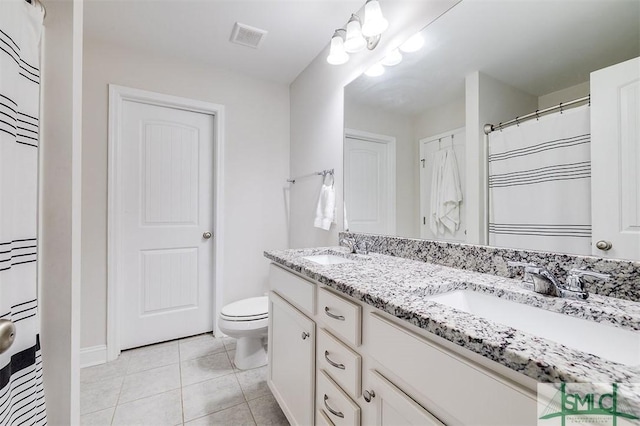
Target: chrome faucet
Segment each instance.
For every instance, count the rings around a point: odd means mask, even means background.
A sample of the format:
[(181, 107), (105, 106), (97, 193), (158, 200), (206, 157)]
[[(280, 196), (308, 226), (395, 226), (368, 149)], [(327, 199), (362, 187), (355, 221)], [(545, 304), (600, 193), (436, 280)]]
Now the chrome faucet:
[(364, 254), (368, 254), (370, 250), (374, 245), (368, 238), (364, 237), (359, 237), (354, 235), (354, 236), (345, 237), (340, 240), (338, 244), (348, 247), (351, 251), (351, 253)]
[(583, 277), (588, 276), (599, 279), (604, 281), (608, 281), (611, 277), (609, 274), (605, 274), (588, 271), (583, 268), (579, 269), (574, 268), (569, 271), (566, 281), (566, 286), (569, 291), (580, 293), (584, 293), (585, 295), (584, 299), (586, 299), (588, 295), (583, 278)]
[(583, 279), (584, 276), (590, 276), (604, 280), (608, 280), (610, 276), (606, 274), (602, 274), (584, 270), (585, 269), (571, 269), (568, 274), (566, 284), (560, 283), (554, 275), (547, 269), (531, 263), (509, 261), (508, 266), (515, 266), (524, 267), (524, 287), (539, 293), (556, 297), (569, 298), (575, 298), (584, 300), (588, 298), (589, 294), (585, 287)]
[(357, 237), (355, 236), (351, 236), (353, 237), (346, 237), (342, 238), (339, 242), (339, 244), (345, 246), (350, 249), (351, 254), (352, 253), (356, 253), (357, 249), (358, 249), (359, 241)]

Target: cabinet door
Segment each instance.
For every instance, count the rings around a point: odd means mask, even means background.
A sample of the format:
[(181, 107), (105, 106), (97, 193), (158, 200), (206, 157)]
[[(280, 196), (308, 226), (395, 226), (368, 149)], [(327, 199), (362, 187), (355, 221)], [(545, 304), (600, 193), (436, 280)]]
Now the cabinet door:
[[(593, 254), (597, 256), (636, 260), (640, 260), (640, 58), (636, 58), (592, 73), (591, 78), (592, 180), (592, 216)], [(611, 242), (610, 248), (601, 251), (596, 245), (598, 241)]]
[(312, 425), (314, 421), (315, 352), (315, 323), (275, 293), (271, 291), (269, 305), (269, 385), (276, 399), (291, 423), (295, 425)]
[(398, 387), (375, 370), (371, 370), (369, 375), (373, 388), (374, 397), (371, 402), (375, 402), (376, 416), (376, 425), (383, 426), (416, 425), (423, 426), (445, 426), (438, 419), (408, 396)]

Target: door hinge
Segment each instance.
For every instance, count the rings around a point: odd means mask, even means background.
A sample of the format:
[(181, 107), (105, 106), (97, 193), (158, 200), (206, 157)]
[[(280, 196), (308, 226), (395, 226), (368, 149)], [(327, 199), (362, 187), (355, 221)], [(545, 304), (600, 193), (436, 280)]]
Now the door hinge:
[(423, 225), (426, 225), (426, 217), (423, 216)]
[(423, 169), (425, 166), (425, 164), (426, 160), (424, 159), (419, 160), (421, 161)]

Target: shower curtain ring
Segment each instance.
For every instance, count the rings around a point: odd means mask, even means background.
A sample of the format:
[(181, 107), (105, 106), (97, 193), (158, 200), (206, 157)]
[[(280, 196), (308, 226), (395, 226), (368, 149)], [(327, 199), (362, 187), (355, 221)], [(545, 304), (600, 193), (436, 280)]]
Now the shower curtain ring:
[(519, 118), (517, 115), (515, 119), (517, 127), (519, 127)]
[(535, 111), (536, 119), (538, 122), (539, 120), (539, 110), (537, 110)]
[(503, 129), (501, 121), (498, 125), (498, 127), (500, 131), (501, 133)]
[(559, 105), (560, 109), (560, 113), (563, 114), (563, 105), (562, 101)]

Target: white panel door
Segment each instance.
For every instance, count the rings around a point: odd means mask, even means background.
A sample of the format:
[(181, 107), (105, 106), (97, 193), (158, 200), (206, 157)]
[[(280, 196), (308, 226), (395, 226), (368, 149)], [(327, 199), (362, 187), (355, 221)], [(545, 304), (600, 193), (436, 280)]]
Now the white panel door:
[[(592, 181), (592, 229), (593, 233), (592, 252), (595, 256), (640, 260), (640, 57), (591, 73)], [(608, 250), (597, 249), (597, 241), (611, 242), (612, 247)]]
[(213, 229), (213, 144), (214, 116), (204, 114), (134, 102), (124, 101), (122, 135), (119, 146), (121, 163), (120, 202), (120, 244), (117, 251), (119, 274), (121, 348), (125, 349), (200, 333), (212, 330), (213, 238), (206, 239), (203, 234)]
[[(466, 204), (465, 199), (466, 195), (465, 188), (466, 184), (465, 177), (465, 146), (466, 140), (464, 127), (438, 135), (426, 138), (420, 140), (420, 207), (421, 211), (420, 220), (420, 224), (421, 238), (436, 240), (466, 242)], [(430, 208), (431, 204), (434, 154), (439, 151), (448, 147), (453, 147), (457, 163), (463, 197), (460, 206), (460, 225), (457, 231), (453, 233), (446, 231), (445, 234), (435, 235), (431, 229), (429, 222)]]
[(395, 171), (391, 172), (390, 158), (395, 158), (395, 153), (390, 153), (391, 144), (346, 136), (345, 140), (344, 159), (345, 180), (344, 187), (348, 230), (354, 232), (395, 235)]

